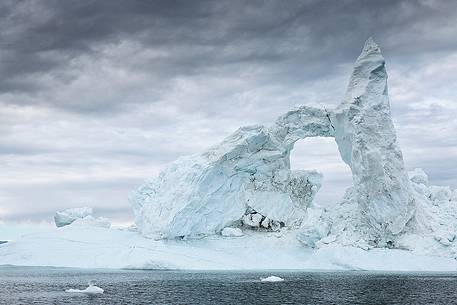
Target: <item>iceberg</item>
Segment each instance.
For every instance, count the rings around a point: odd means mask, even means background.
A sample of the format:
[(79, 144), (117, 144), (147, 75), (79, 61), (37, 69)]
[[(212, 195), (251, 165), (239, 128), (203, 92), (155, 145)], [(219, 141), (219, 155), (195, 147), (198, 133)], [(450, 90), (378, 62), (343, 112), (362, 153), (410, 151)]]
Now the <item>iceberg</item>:
[[(285, 226), (293, 227), (298, 225), (320, 187), (322, 175), (314, 171), (291, 171), (289, 157), (294, 141), (305, 134), (321, 135), (329, 132), (329, 122), (325, 113), (309, 107), (304, 107), (280, 118), (276, 124), (269, 128), (262, 126), (242, 127), (222, 142), (201, 154), (181, 158), (171, 164), (156, 177), (149, 180), (133, 193), (131, 200), (135, 216), (135, 222), (140, 232), (147, 236), (163, 238), (188, 237), (198, 237), (217, 234), (225, 227), (238, 225), (244, 222), (251, 226), (274, 228)], [(285, 122), (302, 126), (286, 134)], [(316, 112), (321, 116), (317, 119)]]
[(88, 207), (81, 207), (79, 208), (72, 208), (61, 211), (56, 212), (54, 217), (55, 223), (57, 227), (61, 227), (69, 225), (76, 226), (89, 226), (102, 227), (109, 228), (111, 225), (110, 221), (106, 218), (102, 217), (97, 218), (92, 216), (93, 209)]
[(292, 110), (281, 116), (270, 127), (260, 126), (242, 127), (219, 144), (200, 154), (181, 158), (170, 165), (156, 177), (147, 181), (131, 197), (137, 226), (144, 235), (161, 238), (198, 237), (217, 234), (226, 226), (244, 226), (254, 228), (263, 228), (276, 231), (282, 227), (295, 228), (305, 225), (307, 211), (321, 185), (322, 174), (311, 170), (290, 171), (290, 153), (296, 141), (310, 137), (335, 137), (342, 159), (351, 168), (354, 186), (351, 190), (355, 220), (364, 234), (364, 238), (374, 245), (384, 246), (393, 242), (404, 229), (407, 222), (413, 217), (415, 205), (401, 151), (397, 143), (395, 129), (392, 122), (387, 87), (387, 76), (384, 59), (379, 48), (372, 39), (368, 39), (355, 64), (344, 102), (334, 110), (321, 109), (305, 106)]
[(87, 216), (92, 215), (93, 211), (93, 209), (88, 207), (80, 207), (78, 208), (72, 208), (61, 211), (56, 212), (54, 217), (55, 223), (57, 227), (62, 227), (68, 225), (69, 225), (78, 219), (81, 219)]
[(65, 290), (65, 292), (72, 293), (81, 293), (87, 295), (92, 295), (103, 294), (104, 292), (104, 290), (96, 285), (95, 281), (91, 280), (90, 282), (89, 280), (89, 286), (86, 288), (82, 290), (78, 289), (69, 289)]

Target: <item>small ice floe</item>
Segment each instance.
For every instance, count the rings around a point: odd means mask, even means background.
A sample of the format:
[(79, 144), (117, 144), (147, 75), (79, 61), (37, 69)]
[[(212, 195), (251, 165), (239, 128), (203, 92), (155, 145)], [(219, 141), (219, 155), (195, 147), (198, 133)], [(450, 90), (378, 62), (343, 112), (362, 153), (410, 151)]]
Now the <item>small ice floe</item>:
[(89, 286), (85, 289), (81, 290), (79, 289), (69, 289), (65, 290), (65, 292), (72, 293), (80, 293), (88, 295), (104, 294), (104, 290), (96, 285), (96, 281), (92, 280), (88, 282)]
[(274, 276), (270, 276), (265, 278), (260, 278), (261, 282), (280, 282), (284, 281), (284, 279), (280, 277)]

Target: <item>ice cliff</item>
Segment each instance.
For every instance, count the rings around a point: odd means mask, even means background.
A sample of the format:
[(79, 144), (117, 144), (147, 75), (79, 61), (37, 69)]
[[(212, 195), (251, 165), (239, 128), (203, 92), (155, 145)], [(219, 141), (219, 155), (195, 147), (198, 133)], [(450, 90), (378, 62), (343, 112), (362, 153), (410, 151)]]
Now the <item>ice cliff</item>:
[[(200, 154), (183, 157), (172, 163), (156, 177), (145, 182), (131, 197), (136, 223), (140, 232), (156, 238), (197, 237), (221, 233), (225, 227), (274, 231), (279, 230), (283, 227), (298, 229), (297, 239), (304, 245), (314, 247), (331, 244), (353, 245), (366, 249), (374, 247), (397, 247), (415, 232), (433, 231), (429, 218), (442, 212), (433, 210), (433, 202), (444, 199), (445, 203), (451, 193), (449, 189), (430, 188), (424, 184), (427, 177), (416, 174), (410, 179), (405, 169), (402, 154), (397, 142), (395, 129), (392, 121), (388, 94), (385, 61), (379, 48), (372, 39), (368, 39), (360, 55), (356, 60), (344, 100), (336, 109), (325, 109), (303, 106), (281, 115), (271, 126), (254, 126), (242, 127), (217, 145)], [(335, 138), (342, 159), (352, 170), (353, 186), (348, 189), (343, 200), (331, 209), (321, 209), (312, 205), (313, 199), (321, 184), (321, 173), (309, 170), (291, 171), (289, 157), (296, 141), (315, 136)], [(451, 229), (446, 227), (442, 236), (437, 236), (434, 240), (454, 240), (454, 236), (448, 236)]]
[(397, 143), (395, 129), (392, 122), (388, 94), (385, 61), (378, 47), (371, 38), (366, 42), (361, 54), (356, 61), (349, 83), (344, 102), (333, 112), (331, 118), (332, 124), (335, 129), (335, 137), (342, 159), (348, 164), (352, 171), (355, 200), (364, 223), (368, 226), (369, 238), (379, 240), (380, 243), (384, 243), (403, 230), (406, 224), (412, 218), (415, 208), (414, 198), (411, 193), (408, 177), (404, 165), (401, 151)]

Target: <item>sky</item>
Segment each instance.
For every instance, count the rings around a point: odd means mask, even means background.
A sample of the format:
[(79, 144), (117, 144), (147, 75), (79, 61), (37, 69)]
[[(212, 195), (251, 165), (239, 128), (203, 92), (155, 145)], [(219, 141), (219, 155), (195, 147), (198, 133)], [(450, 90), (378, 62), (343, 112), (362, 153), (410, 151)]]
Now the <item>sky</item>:
[[(30, 222), (51, 221), (55, 211), (71, 207), (93, 206), (97, 214), (109, 217), (116, 223), (128, 223), (133, 218), (127, 196), (146, 179), (155, 175), (168, 163), (183, 155), (198, 153), (219, 142), (240, 126), (255, 124), (272, 124), (277, 117), (298, 104), (332, 108), (342, 101), (353, 64), (367, 38), (372, 36), (380, 46), (387, 61), (389, 91), (393, 118), (407, 169), (421, 167), (427, 172), (432, 183), (457, 188), (457, 1), (404, 1), (153, 1), (59, 1), (6, 0), (0, 3), (0, 222)], [(324, 187), (316, 200), (326, 203), (338, 201), (351, 183), (350, 171), (340, 158), (334, 140), (316, 138), (299, 141), (291, 155), (292, 169), (318, 169), (324, 173)]]

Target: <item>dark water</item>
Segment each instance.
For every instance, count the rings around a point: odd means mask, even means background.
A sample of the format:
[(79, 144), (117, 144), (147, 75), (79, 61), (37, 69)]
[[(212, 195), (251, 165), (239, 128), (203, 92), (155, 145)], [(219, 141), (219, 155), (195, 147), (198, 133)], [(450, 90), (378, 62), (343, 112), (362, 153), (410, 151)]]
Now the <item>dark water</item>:
[[(457, 274), (419, 274), (348, 272), (315, 273), (311, 272), (187, 272), (169, 271), (118, 271), (41, 268), (24, 268), (0, 267), (0, 304), (176, 304), (259, 304), (263, 305), (270, 304), (457, 304)], [(98, 285), (106, 291), (103, 295), (89, 296), (66, 293), (64, 289), (73, 288), (84, 289), (90, 279), (95, 279)], [(283, 277), (286, 281), (277, 283), (262, 283), (258, 279), (272, 274)]]

